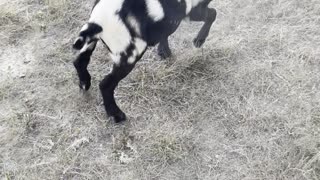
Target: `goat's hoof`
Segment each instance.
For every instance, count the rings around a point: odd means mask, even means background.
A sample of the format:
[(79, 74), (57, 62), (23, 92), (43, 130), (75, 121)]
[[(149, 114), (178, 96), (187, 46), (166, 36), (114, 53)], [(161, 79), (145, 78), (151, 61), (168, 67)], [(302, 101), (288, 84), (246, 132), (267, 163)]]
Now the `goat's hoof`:
[(158, 55), (162, 58), (160, 59), (165, 59), (169, 58), (172, 54), (170, 49), (158, 49)]
[(199, 38), (195, 38), (193, 41), (194, 46), (197, 48), (199, 48), (204, 44), (205, 40), (206, 39)]
[(114, 119), (115, 123), (120, 123), (126, 120), (126, 115), (122, 112), (120, 113), (116, 114), (118, 115), (113, 115), (112, 118)]
[(88, 91), (91, 86), (91, 82), (90, 81), (86, 82), (84, 81), (80, 81), (79, 85), (80, 89), (87, 91)]

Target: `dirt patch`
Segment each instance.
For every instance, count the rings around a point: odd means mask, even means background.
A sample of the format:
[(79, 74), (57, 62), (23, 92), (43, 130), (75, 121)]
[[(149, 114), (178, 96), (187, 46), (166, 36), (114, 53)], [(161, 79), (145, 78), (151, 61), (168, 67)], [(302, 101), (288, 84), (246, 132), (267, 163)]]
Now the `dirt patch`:
[(0, 81), (2, 83), (5, 81), (17, 78), (24, 78), (28, 73), (32, 71), (35, 61), (33, 49), (33, 43), (29, 43), (25, 45), (20, 47), (12, 46), (6, 48), (2, 50), (0, 58), (0, 66), (1, 70), (0, 75), (1, 76)]

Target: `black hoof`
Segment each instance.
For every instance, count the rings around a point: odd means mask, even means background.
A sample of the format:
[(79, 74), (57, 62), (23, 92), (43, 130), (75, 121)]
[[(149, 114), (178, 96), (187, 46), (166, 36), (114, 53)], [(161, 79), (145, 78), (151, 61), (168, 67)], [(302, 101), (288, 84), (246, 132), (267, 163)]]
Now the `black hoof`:
[(205, 40), (206, 39), (197, 38), (196, 37), (193, 41), (194, 46), (197, 48), (199, 48), (204, 44)]
[(160, 59), (165, 59), (170, 57), (172, 54), (170, 49), (168, 49), (158, 48), (158, 55), (162, 58)]
[(80, 77), (80, 80), (79, 85), (80, 89), (87, 91), (88, 91), (91, 86), (91, 78), (90, 74), (87, 75), (83, 77)]
[(120, 113), (119, 113), (116, 115), (111, 116), (112, 119), (114, 119), (115, 123), (120, 123), (125, 121), (126, 119), (126, 115), (122, 112)]
[(89, 90), (91, 86), (91, 82), (90, 81), (84, 82), (86, 81), (80, 81), (79, 85), (80, 89), (87, 91)]

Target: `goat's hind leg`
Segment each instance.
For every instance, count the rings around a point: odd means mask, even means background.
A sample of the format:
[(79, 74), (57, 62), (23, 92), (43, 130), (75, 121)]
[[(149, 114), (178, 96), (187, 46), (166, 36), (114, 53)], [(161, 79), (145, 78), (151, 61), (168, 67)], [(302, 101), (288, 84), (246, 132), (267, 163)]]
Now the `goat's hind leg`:
[(141, 40), (136, 40), (134, 45), (130, 45), (126, 51), (126, 53), (122, 53), (119, 57), (113, 56), (113, 60), (115, 63), (112, 70), (100, 83), (100, 89), (103, 99), (105, 109), (108, 115), (114, 118), (115, 122), (118, 123), (126, 120), (126, 115), (121, 110), (118, 106), (115, 101), (114, 95), (114, 91), (118, 85), (120, 81), (126, 77), (133, 69), (136, 63), (140, 60), (143, 55), (145, 51), (147, 46), (145, 42)]
[(100, 90), (102, 95), (105, 108), (106, 111), (108, 115), (109, 116), (113, 117), (116, 123), (118, 123), (126, 120), (126, 115), (121, 110), (118, 106), (115, 101), (114, 95), (114, 91), (120, 81), (128, 75), (132, 70), (134, 66), (134, 64), (130, 64), (127, 63), (118, 65), (115, 64), (112, 69), (111, 73), (106, 76), (100, 83)]
[(90, 58), (96, 46), (97, 41), (92, 41), (89, 45), (85, 45), (81, 50), (75, 61), (73, 62), (74, 66), (76, 69), (79, 79), (79, 87), (82, 89), (87, 90), (85, 91), (89, 90), (89, 89), (91, 85), (91, 76), (88, 71), (87, 68), (88, 65), (90, 61)]
[(158, 47), (158, 55), (163, 59), (165, 59), (171, 56), (172, 54), (171, 50), (170, 50), (168, 41), (168, 37), (167, 37), (163, 39), (162, 39), (159, 44)]
[(216, 18), (216, 14), (217, 14), (215, 9), (207, 7), (210, 1), (206, 1), (205, 3), (201, 4), (200, 4), (190, 12), (189, 17), (190, 15), (190, 20), (195, 21), (203, 21), (205, 22), (198, 34), (196, 38), (193, 41), (194, 46), (198, 48), (202, 46), (206, 39), (209, 33), (211, 27)]

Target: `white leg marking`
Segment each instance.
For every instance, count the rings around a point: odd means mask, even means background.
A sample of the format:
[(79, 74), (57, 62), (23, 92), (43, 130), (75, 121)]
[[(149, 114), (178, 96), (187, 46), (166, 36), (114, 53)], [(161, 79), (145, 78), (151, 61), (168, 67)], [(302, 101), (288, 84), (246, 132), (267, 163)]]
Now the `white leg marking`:
[(91, 42), (88, 46), (87, 50), (92, 50), (94, 47), (96, 43), (97, 42)]
[(82, 41), (80, 42), (84, 41), (84, 38), (81, 36), (79, 37), (75, 40), (73, 44), (74, 44), (78, 41)]
[(196, 7), (200, 2), (205, 1), (203, 0), (185, 0), (186, 2), (186, 14), (189, 14), (192, 8)]
[(82, 32), (88, 29), (89, 26), (87, 25), (89, 24), (85, 24), (80, 31), (81, 32)]
[(133, 64), (136, 60), (136, 56), (133, 55), (128, 58), (128, 62), (129, 64)]
[(88, 50), (92, 50), (93, 49), (96, 42), (91, 42), (90, 44), (86, 43), (85, 44), (81, 50), (80, 49), (80, 53), (86, 52)]
[(134, 48), (133, 53), (128, 59), (128, 62), (129, 64), (133, 64), (136, 60), (138, 53), (137, 49), (135, 49)]
[(164, 17), (165, 16), (162, 5), (160, 3), (158, 0), (146, 0), (146, 3), (149, 16), (156, 22), (162, 20)]
[(127, 20), (129, 24), (134, 30), (138, 35), (141, 35), (140, 24), (137, 20), (136, 17), (132, 16), (134, 15), (129, 14), (127, 18)]
[(192, 6), (192, 0), (186, 0), (186, 14), (190, 13)]
[(190, 22), (190, 17), (188, 16), (183, 19), (187, 22)]
[(134, 48), (133, 53), (128, 59), (128, 63), (131, 64), (135, 63), (135, 60), (136, 62), (138, 56), (141, 55), (146, 48), (147, 47), (147, 43), (141, 39), (140, 38), (136, 38), (134, 39), (135, 49)]
[(110, 56), (112, 60), (115, 64), (119, 66), (120, 64), (120, 60), (121, 56), (117, 54), (114, 54), (110, 53)]
[(136, 48), (136, 49), (138, 52), (138, 54), (140, 54), (144, 51), (147, 46), (147, 43), (143, 40), (139, 38), (135, 38), (134, 41)]

